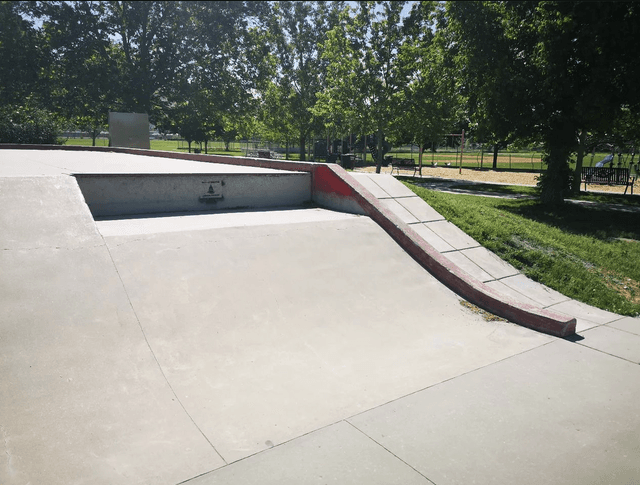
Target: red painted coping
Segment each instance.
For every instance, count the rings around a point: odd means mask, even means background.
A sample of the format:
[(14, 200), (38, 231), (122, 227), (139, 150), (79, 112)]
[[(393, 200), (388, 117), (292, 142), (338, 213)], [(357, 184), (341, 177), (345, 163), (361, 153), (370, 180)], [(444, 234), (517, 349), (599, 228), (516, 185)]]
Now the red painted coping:
[(380, 226), (409, 254), (422, 266), (441, 282), (463, 298), (477, 306), (517, 324), (559, 337), (565, 337), (575, 334), (576, 319), (520, 302), (500, 293), (464, 272), (441, 254), (419, 236), (412, 228), (379, 202), (369, 191), (339, 165), (304, 162), (169, 152), (129, 148), (40, 145), (24, 145), (0, 144), (0, 149), (13, 149), (74, 150), (125, 153), (149, 156), (264, 168), (308, 172), (312, 173), (312, 196), (315, 201), (321, 199), (323, 204), (335, 208), (356, 206)]

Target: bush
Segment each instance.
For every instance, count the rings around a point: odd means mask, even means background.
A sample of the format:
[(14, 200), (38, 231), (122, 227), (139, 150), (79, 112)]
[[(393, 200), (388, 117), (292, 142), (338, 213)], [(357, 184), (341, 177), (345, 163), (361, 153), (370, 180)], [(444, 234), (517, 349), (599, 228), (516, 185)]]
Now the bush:
[(7, 107), (0, 109), (0, 143), (33, 144), (62, 144), (62, 140), (59, 137), (61, 130), (60, 124), (55, 118), (53, 114), (42, 108), (21, 106), (19, 107)]

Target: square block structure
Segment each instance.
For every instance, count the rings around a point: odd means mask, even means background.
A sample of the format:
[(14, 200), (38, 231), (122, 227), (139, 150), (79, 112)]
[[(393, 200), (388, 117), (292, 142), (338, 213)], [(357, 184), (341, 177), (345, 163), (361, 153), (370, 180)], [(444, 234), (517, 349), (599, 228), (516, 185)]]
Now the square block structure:
[(109, 126), (110, 146), (134, 148), (150, 149), (149, 126), (148, 114), (144, 113), (133, 113), (109, 112)]

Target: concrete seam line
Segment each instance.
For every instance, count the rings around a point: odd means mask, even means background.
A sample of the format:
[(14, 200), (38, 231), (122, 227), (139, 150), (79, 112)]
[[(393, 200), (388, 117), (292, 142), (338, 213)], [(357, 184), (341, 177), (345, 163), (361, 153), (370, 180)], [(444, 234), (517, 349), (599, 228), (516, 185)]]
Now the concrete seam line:
[(119, 271), (117, 265), (109, 248), (101, 233), (100, 236), (103, 240), (103, 244), (110, 258), (119, 281), (122, 287), (130, 307), (134, 315), (146, 344), (160, 372), (171, 392), (175, 397), (178, 403), (195, 427), (209, 444), (214, 451), (226, 465), (228, 463), (194, 420), (175, 391), (168, 379), (150, 343), (140, 320), (131, 300), (125, 284)]
[(401, 458), (383, 445), (379, 442), (374, 439), (359, 428), (348, 420), (345, 420), (345, 422), (374, 443), (390, 454), (398, 460), (403, 463), (410, 468), (415, 472), (427, 480), (431, 483), (435, 485), (435, 483), (422, 473), (410, 464)]

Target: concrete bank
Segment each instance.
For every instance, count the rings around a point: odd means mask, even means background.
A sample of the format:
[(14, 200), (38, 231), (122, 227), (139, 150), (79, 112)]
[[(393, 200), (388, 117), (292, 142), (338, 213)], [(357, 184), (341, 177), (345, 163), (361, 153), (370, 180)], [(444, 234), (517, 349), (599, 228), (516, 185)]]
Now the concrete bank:
[(370, 217), (386, 231), (397, 243), (434, 276), (466, 300), (490, 312), (524, 326), (556, 336), (565, 337), (575, 333), (576, 319), (531, 305), (517, 300), (488, 286), (461, 269), (439, 252), (391, 210), (383, 205), (370, 191), (347, 172), (337, 165), (308, 162), (300, 162), (167, 152), (148, 150), (107, 147), (73, 147), (5, 145), (4, 148), (18, 148), (67, 149), (93, 151), (107, 151), (140, 155), (242, 166), (311, 173), (311, 199), (320, 206), (335, 210), (366, 215)]

